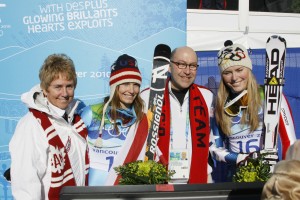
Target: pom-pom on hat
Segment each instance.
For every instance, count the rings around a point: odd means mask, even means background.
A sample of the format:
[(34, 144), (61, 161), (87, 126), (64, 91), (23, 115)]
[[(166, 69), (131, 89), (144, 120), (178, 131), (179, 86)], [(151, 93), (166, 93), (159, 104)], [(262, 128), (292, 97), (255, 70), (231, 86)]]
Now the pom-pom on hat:
[(104, 123), (104, 118), (105, 112), (114, 95), (117, 86), (124, 83), (128, 82), (132, 82), (137, 83), (141, 85), (142, 79), (142, 77), (138, 67), (138, 64), (136, 59), (126, 54), (120, 55), (111, 67), (111, 71), (109, 83), (110, 87), (110, 95), (109, 99), (103, 108), (103, 117), (101, 121), (100, 132), (102, 132), (102, 130)]
[(252, 69), (252, 63), (247, 50), (243, 45), (239, 44), (232, 44), (234, 43), (230, 40), (226, 40), (224, 44), (225, 48), (224, 46), (218, 53), (218, 63), (221, 74), (225, 69), (229, 68), (228, 67), (240, 65), (249, 68), (251, 71)]

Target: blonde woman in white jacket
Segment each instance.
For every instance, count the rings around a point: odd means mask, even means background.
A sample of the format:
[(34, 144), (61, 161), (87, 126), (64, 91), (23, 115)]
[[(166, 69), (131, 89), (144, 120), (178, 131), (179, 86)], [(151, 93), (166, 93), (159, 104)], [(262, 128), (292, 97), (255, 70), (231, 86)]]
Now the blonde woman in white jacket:
[(63, 54), (54, 54), (47, 57), (40, 70), (39, 77), (41, 82), (28, 92), (23, 94), (21, 98), (23, 102), (28, 108), (29, 112), (23, 117), (19, 121), (12, 139), (9, 144), (9, 148), (11, 155), (11, 184), (13, 197), (17, 200), (25, 200), (58, 199), (60, 190), (64, 186), (84, 186), (87, 182), (87, 175), (89, 164), (86, 140), (87, 131), (79, 115), (75, 114), (75, 111), (79, 102), (74, 100), (74, 92), (77, 82), (75, 70), (73, 62), (69, 57)]

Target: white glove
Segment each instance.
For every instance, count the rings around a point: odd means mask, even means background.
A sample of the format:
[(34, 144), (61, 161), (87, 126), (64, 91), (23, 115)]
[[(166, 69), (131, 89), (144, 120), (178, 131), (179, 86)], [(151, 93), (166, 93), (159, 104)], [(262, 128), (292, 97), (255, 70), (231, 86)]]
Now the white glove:
[(247, 159), (249, 155), (250, 154), (238, 154), (237, 160), (236, 161), (236, 165), (239, 166), (243, 166), (247, 164)]

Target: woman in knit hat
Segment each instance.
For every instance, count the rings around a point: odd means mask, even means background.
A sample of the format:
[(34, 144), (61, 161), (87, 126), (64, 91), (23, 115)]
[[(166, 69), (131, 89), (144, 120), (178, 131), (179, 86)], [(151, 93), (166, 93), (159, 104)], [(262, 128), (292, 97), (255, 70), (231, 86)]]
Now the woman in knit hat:
[(136, 59), (125, 54), (118, 57), (118, 58), (111, 67), (111, 72), (109, 84), (110, 86), (110, 96), (105, 99), (103, 103), (88, 106), (82, 110), (81, 116), (85, 123), (88, 129), (88, 135), (90, 162), (89, 185), (111, 185), (118, 184), (118, 180), (114, 168), (125, 163), (143, 159), (145, 154), (145, 144), (147, 136), (147, 132), (148, 128), (146, 116), (143, 112), (144, 103), (140, 96), (140, 87), (142, 78), (138, 66)]
[[(226, 181), (231, 181), (237, 166), (245, 162), (248, 156), (255, 152), (259, 152), (262, 150), (263, 132), (263, 110), (264, 92), (263, 87), (259, 86), (252, 71), (252, 63), (246, 48), (239, 44), (233, 44), (232, 41), (226, 41), (224, 47), (218, 52), (218, 62), (221, 78), (218, 90), (215, 112), (216, 125), (214, 131), (214, 142), (211, 146), (210, 149), (216, 160), (227, 163)], [(281, 113), (280, 120), (280, 134), (283, 146), (282, 151), (282, 156), (284, 157), (287, 149), (296, 139), (292, 116), (285, 98), (283, 96), (281, 106), (285, 116)], [(278, 157), (276, 151), (272, 157), (275, 163)]]

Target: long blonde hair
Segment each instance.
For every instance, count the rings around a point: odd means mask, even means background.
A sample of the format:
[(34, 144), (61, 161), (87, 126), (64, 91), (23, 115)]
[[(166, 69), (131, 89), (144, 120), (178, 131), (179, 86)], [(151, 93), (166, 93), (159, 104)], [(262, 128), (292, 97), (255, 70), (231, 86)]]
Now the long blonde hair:
[[(243, 111), (243, 115), (241, 120), (241, 124), (246, 124), (250, 125), (250, 133), (257, 129), (259, 125), (259, 119), (258, 112), (262, 105), (262, 101), (260, 96), (259, 87), (255, 78), (251, 70), (249, 70), (249, 74), (247, 84), (247, 92), (248, 98), (247, 103), (248, 107), (244, 113)], [(230, 90), (228, 86), (226, 86), (223, 80), (223, 78), (221, 78), (221, 79), (218, 90), (216, 104), (216, 114), (215, 112), (216, 117), (216, 121), (217, 123), (220, 127), (223, 133), (227, 135), (227, 136), (231, 135), (231, 119), (232, 117), (226, 114), (224, 110), (224, 106), (226, 98), (230, 95), (229, 94)]]

